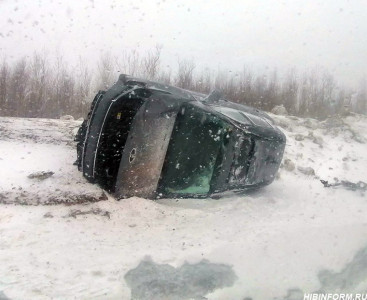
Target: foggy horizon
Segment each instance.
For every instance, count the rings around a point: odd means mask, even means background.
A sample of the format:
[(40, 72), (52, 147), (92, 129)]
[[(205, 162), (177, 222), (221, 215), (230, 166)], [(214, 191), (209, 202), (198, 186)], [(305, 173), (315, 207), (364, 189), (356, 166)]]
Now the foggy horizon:
[(4, 17), (0, 22), (0, 58), (4, 57), (16, 59), (23, 56), (31, 56), (35, 51), (47, 53), (51, 59), (55, 56), (54, 52), (61, 54), (68, 63), (73, 65), (80, 59), (87, 61), (89, 66), (94, 67), (101, 54), (108, 53), (118, 57), (121, 52), (134, 49), (142, 53), (152, 50), (157, 44), (162, 46), (162, 68), (166, 67), (175, 70), (178, 58), (192, 60), (196, 63), (196, 70), (210, 69), (215, 70), (220, 69), (232, 72), (241, 72), (244, 66), (259, 73), (274, 69), (281, 73), (293, 67), (300, 73), (315, 68), (329, 71), (342, 86), (356, 88), (366, 74), (367, 62), (365, 55), (367, 48), (366, 40), (367, 26), (365, 22), (367, 14), (363, 1), (355, 1), (351, 3), (343, 1), (326, 1), (322, 3), (297, 1), (265, 1), (262, 5), (258, 3), (233, 1), (211, 1), (210, 5), (203, 1), (187, 1), (179, 2), (163, 1), (153, 2), (145, 1), (122, 3), (112, 1), (65, 1), (61, 3), (54, 1), (39, 1), (35, 2), (17, 1), (0, 1), (0, 11)]

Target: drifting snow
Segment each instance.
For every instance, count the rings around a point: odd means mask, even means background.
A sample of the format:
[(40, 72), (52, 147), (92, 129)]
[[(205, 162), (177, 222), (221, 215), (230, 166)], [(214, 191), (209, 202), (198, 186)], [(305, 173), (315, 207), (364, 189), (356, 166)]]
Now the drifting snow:
[[(73, 135), (80, 122), (69, 120), (53, 120), (0, 118), (0, 234), (0, 296), (12, 299), (131, 299), (131, 290), (140, 280), (130, 281), (149, 256), (157, 266), (165, 265), (176, 278), (175, 282), (184, 292), (188, 279), (176, 273), (190, 265), (190, 274), (195, 274), (194, 268), (203, 264), (227, 266), (236, 280), (204, 290), (206, 299), (303, 299), (303, 294), (317, 291), (367, 292), (367, 204), (365, 192), (361, 190), (352, 191), (344, 188), (324, 188), (319, 179), (333, 182), (337, 180), (366, 181), (367, 159), (366, 155), (367, 119), (358, 115), (319, 122), (315, 120), (272, 115), (287, 137), (285, 160), (276, 180), (270, 186), (246, 195), (230, 195), (219, 200), (169, 199), (156, 201), (134, 198), (118, 201), (107, 195), (97, 186), (88, 183), (72, 164), (75, 159)], [(157, 271), (150, 278), (143, 278), (157, 289), (145, 290), (141, 299), (155, 299), (157, 290), (164, 293), (165, 283), (154, 285), (163, 275)], [(28, 178), (34, 172), (54, 172), (47, 178)], [(301, 172), (310, 167), (316, 174)]]
[[(73, 163), (75, 159), (75, 146), (73, 142), (73, 136), (81, 122), (40, 119), (30, 119), (0, 118), (0, 168), (1, 172), (0, 197), (0, 202), (8, 204), (12, 203), (33, 205), (40, 204), (45, 204), (94, 202), (108, 199), (102, 190), (95, 185), (91, 185), (82, 177)], [(50, 177), (42, 179), (32, 175), (38, 172), (54, 172)]]

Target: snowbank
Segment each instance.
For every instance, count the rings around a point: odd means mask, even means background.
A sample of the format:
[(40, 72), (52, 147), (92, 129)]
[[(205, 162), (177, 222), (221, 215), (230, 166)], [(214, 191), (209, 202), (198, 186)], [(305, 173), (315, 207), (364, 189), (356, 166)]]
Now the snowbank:
[[(137, 198), (116, 201), (107, 194), (108, 201), (99, 188), (86, 182), (72, 163), (76, 157), (71, 132), (81, 123), (76, 121), (0, 118), (0, 199), (1, 203), (0, 218), (0, 291), (10, 299), (130, 299), (131, 291), (125, 276), (135, 270), (149, 257), (156, 264), (180, 270), (185, 266), (201, 266), (203, 260), (209, 264), (229, 266), (237, 278), (232, 285), (219, 285), (204, 296), (208, 299), (257, 299), (303, 299), (303, 292), (328, 291), (356, 292), (367, 290), (367, 250), (367, 200), (364, 191), (353, 191), (342, 188), (324, 188), (318, 179), (333, 180), (366, 181), (367, 159), (366, 155), (367, 121), (365, 117), (356, 115), (341, 119), (322, 122), (288, 116), (271, 115), (287, 136), (286, 158), (294, 164), (294, 168), (282, 168), (274, 183), (263, 189), (243, 195), (230, 195), (219, 200), (169, 199), (154, 201)], [(29, 174), (40, 171), (55, 173), (51, 176), (42, 180), (27, 178)], [(315, 174), (305, 175), (299, 168), (313, 168)], [(155, 290), (141, 299), (155, 299)], [(157, 275), (152, 271), (149, 283), (153, 285)], [(187, 279), (178, 280), (184, 287)], [(98, 202), (90, 203), (91, 198)]]

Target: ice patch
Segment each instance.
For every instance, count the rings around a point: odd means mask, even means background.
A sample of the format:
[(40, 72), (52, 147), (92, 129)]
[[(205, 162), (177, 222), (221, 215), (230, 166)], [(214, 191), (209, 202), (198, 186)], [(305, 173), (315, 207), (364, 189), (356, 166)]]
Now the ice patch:
[(191, 264), (185, 263), (179, 268), (175, 268), (167, 264), (156, 264), (149, 257), (141, 262), (136, 268), (129, 271), (125, 274), (125, 279), (131, 290), (131, 298), (143, 300), (166, 299), (176, 300), (191, 299), (199, 299), (216, 289), (232, 286), (237, 278), (234, 272), (230, 266), (223, 264), (217, 264), (211, 263), (207, 260), (203, 260), (196, 264)]
[(322, 284), (321, 291), (326, 292), (356, 292), (366, 293), (367, 289), (367, 247), (365, 247), (356, 253), (356, 254), (350, 263), (347, 264), (339, 273), (333, 272), (329, 270), (324, 270), (320, 272), (318, 276), (320, 281)]

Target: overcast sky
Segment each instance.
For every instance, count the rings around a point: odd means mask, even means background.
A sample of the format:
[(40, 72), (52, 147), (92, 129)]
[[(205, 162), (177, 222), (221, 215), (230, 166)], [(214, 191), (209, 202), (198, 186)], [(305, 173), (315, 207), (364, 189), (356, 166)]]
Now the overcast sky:
[(22, 55), (31, 55), (36, 50), (46, 49), (51, 57), (54, 52), (59, 52), (72, 63), (76, 62), (79, 56), (94, 65), (93, 60), (98, 58), (101, 51), (110, 51), (115, 55), (124, 50), (136, 48), (146, 52), (157, 44), (163, 45), (162, 54), (165, 64), (175, 65), (178, 57), (195, 60), (198, 69), (206, 67), (214, 69), (225, 68), (234, 72), (239, 71), (245, 65), (257, 71), (276, 67), (281, 71), (294, 66), (300, 71), (317, 66), (326, 68), (335, 75), (339, 82), (348, 86), (356, 86), (362, 77), (367, 74), (367, 0), (330, 0), (314, 1), (299, 0), (277, 1), (267, 0), (262, 1), (216, 0), (205, 1), (199, 0), (173, 1), (167, 0), (154, 1), (70, 0), (45, 1), (27, 0), (0, 0), (0, 57), (4, 56), (17, 58)]

